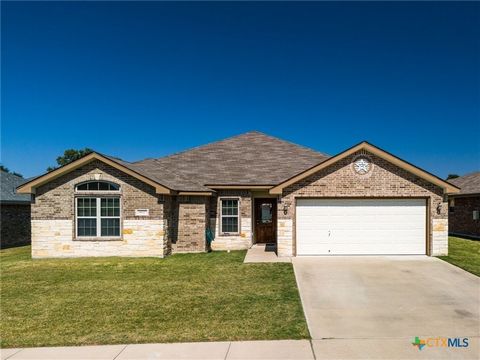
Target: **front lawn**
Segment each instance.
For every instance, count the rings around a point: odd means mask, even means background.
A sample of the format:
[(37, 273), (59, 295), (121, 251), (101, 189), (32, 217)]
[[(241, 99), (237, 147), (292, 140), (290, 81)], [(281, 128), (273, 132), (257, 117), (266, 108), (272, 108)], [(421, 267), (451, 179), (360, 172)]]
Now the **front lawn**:
[(468, 240), (463, 238), (453, 237), (449, 237), (449, 256), (440, 256), (439, 258), (459, 267), (480, 277), (480, 241)]
[(244, 251), (175, 255), (163, 259), (147, 258), (101, 258), (34, 260), (30, 259), (30, 247), (0, 250), (1, 272), (1, 319), (0, 330), (2, 347), (19, 347), (100, 344), (268, 339), (300, 339), (309, 337), (291, 263), (262, 264), (243, 264)]

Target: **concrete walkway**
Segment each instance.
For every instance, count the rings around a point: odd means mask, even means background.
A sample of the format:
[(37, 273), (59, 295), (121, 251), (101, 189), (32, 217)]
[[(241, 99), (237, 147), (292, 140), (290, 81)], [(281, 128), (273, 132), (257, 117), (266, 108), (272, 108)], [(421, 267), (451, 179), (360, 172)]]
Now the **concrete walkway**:
[(191, 359), (237, 359), (277, 360), (352, 359), (467, 359), (478, 360), (478, 338), (470, 338), (470, 348), (455, 348), (433, 347), (420, 350), (411, 344), (411, 338), (378, 338), (371, 339), (337, 339), (305, 340), (253, 341), (155, 344), (110, 345), (71, 347), (56, 347), (13, 349), (0, 349), (1, 360), (38, 360), (120, 360)]
[(263, 263), (286, 262), (291, 262), (291, 257), (278, 257), (276, 253), (276, 244), (255, 244), (248, 250), (243, 263)]
[(1, 349), (1, 360), (37, 359), (42, 360), (67, 360), (71, 359), (80, 360), (103, 360), (182, 359), (286, 359), (315, 359), (310, 341), (306, 340), (280, 340), (278, 341), (252, 341), (230, 342), (179, 343), (167, 344), (149, 344), (115, 345), (68, 347), (32, 348), (18, 349)]

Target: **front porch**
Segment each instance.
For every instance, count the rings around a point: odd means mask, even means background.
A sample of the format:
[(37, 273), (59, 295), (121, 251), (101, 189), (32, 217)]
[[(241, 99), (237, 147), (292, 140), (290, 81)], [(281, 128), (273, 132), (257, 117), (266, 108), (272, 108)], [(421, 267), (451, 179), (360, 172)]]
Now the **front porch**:
[(287, 262), (291, 262), (291, 257), (278, 257), (276, 251), (276, 243), (268, 243), (266, 244), (255, 244), (250, 248), (248, 250), (246, 255), (244, 259), (244, 263), (264, 263)]

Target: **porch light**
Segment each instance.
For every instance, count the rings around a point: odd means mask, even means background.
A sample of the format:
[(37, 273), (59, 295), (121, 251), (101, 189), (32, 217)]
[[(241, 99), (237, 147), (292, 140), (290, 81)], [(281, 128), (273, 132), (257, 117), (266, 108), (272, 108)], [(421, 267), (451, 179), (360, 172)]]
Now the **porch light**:
[(441, 214), (442, 206), (442, 204), (440, 203), (438, 203), (436, 208), (437, 214)]
[(288, 213), (288, 206), (285, 202), (283, 206), (283, 211), (284, 215), (287, 215)]

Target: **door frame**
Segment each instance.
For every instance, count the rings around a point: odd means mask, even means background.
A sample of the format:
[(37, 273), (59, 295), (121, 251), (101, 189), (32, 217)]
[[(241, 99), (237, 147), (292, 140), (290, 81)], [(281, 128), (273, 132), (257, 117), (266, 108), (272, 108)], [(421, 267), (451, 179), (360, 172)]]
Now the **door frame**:
[(273, 204), (273, 208), (272, 212), (274, 215), (272, 220), (274, 228), (274, 243), (277, 244), (278, 242), (278, 232), (277, 234), (278, 226), (278, 204), (277, 197), (269, 196), (271, 197), (265, 196), (260, 196), (256, 197), (253, 197), (252, 216), (253, 239), (253, 244), (257, 244), (257, 240), (256, 238), (257, 234), (256, 227), (256, 205), (257, 201), (271, 201)]

